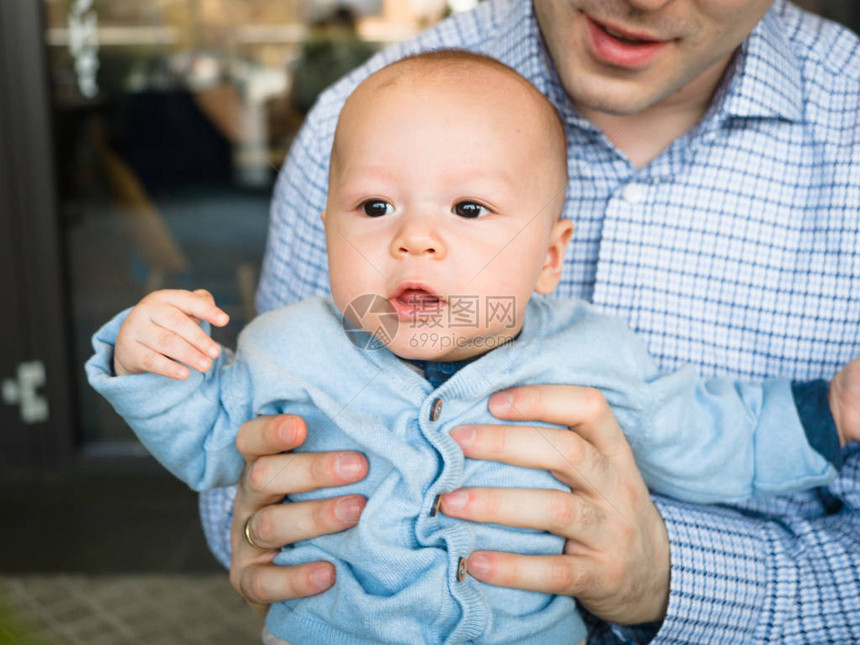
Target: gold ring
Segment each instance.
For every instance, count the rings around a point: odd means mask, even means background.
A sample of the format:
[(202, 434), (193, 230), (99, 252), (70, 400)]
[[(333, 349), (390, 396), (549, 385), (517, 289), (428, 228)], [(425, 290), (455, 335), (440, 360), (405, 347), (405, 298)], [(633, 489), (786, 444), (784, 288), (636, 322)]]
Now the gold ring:
[(252, 547), (258, 550), (263, 551), (271, 551), (268, 548), (261, 546), (255, 542), (252, 538), (250, 534), (250, 521), (253, 515), (249, 515), (244, 524), (244, 537), (246, 542)]

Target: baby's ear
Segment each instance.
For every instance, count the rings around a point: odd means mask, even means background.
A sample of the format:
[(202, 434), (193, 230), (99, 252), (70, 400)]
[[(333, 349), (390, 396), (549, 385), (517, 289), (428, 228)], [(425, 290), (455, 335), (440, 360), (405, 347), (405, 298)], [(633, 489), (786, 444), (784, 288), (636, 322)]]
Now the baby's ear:
[(569, 219), (561, 218), (553, 225), (550, 236), (550, 241), (545, 262), (534, 288), (535, 292), (542, 294), (549, 294), (555, 289), (561, 277), (566, 249), (574, 229), (573, 224)]

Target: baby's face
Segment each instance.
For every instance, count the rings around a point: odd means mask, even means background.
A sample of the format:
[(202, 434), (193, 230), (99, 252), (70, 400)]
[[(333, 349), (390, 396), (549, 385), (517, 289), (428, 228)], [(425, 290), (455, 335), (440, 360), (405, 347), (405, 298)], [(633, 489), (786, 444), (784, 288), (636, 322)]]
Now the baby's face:
[[(342, 116), (334, 151), (325, 222), (332, 295), (340, 312), (364, 294), (380, 294), (398, 320), (397, 331), (387, 347), (400, 357), (450, 361), (481, 354), (516, 336), (522, 326), (526, 305), (533, 291), (549, 293), (558, 282), (565, 248), (572, 229), (569, 220), (557, 220), (564, 198), (566, 176), (558, 147), (547, 145), (547, 138), (558, 134), (536, 103), (515, 80), (493, 79), (491, 73), (468, 84), (432, 80), (420, 84), (401, 78), (395, 84), (356, 94)], [(372, 334), (381, 319), (370, 315), (361, 320), (361, 326)]]

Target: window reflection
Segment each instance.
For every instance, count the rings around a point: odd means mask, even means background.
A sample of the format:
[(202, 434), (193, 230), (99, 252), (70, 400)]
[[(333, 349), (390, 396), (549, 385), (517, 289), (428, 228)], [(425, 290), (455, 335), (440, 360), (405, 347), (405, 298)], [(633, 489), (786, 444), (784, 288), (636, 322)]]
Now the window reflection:
[[(448, 8), (443, 0), (356, 0), (352, 2), (276, 0), (44, 0), (45, 40), (49, 55), (62, 220), (73, 317), (72, 337), (77, 367), (90, 355), (89, 337), (99, 325), (155, 288), (208, 288), (233, 320), (227, 329), (215, 331), (216, 340), (234, 347), (236, 334), (254, 314), (253, 300), (265, 239), (270, 195), (276, 174), (304, 117), (320, 91), (385, 44), (411, 36), (440, 19)], [(86, 385), (81, 368), (76, 370), (84, 445), (94, 450), (137, 450), (134, 437), (121, 420)]]

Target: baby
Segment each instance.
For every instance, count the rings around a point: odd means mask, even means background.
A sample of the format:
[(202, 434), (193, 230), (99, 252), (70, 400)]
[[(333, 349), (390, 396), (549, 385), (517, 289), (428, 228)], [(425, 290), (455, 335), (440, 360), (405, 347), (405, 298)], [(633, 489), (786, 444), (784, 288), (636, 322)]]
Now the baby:
[[(485, 585), (467, 576), (465, 558), (476, 548), (531, 554), (560, 554), (564, 539), (544, 532), (461, 522), (435, 512), (438, 495), (467, 485), (565, 490), (549, 473), (490, 462), (466, 460), (448, 432), (463, 424), (494, 423), (486, 404), (491, 393), (516, 385), (555, 383), (597, 386), (611, 404), (650, 489), (691, 501), (717, 502), (822, 485), (834, 477), (840, 442), (825, 395), (796, 406), (791, 384), (782, 380), (747, 386), (724, 378), (701, 382), (691, 368), (663, 375), (628, 328), (582, 302), (532, 298), (532, 293), (550, 294), (559, 282), (572, 223), (560, 217), (567, 183), (567, 157), (562, 125), (550, 102), (525, 80), (494, 59), (449, 50), (401, 60), (369, 77), (352, 93), (341, 114), (332, 151), (325, 225), (332, 295), (264, 314), (243, 330), (235, 356), (219, 348), (197, 323), (226, 324), (227, 318), (206, 292), (156, 291), (106, 325), (94, 337), (95, 356), (86, 364), (91, 384), (110, 400), (160, 462), (197, 490), (236, 483), (244, 465), (234, 443), (238, 426), (257, 415), (290, 412), (304, 417), (309, 431), (303, 450), (358, 450), (369, 458), (369, 476), (336, 494), (360, 493), (369, 499), (356, 528), (290, 545), (275, 557), (280, 565), (326, 560), (336, 566), (336, 586), (321, 595), (273, 605), (265, 622), (270, 634), (293, 643), (578, 643), (586, 630), (571, 598)], [(833, 403), (840, 427), (851, 440), (860, 434), (845, 405)], [(850, 382), (856, 407), (857, 368), (839, 373), (832, 392)], [(329, 496), (330, 490), (290, 496), (293, 502)]]

